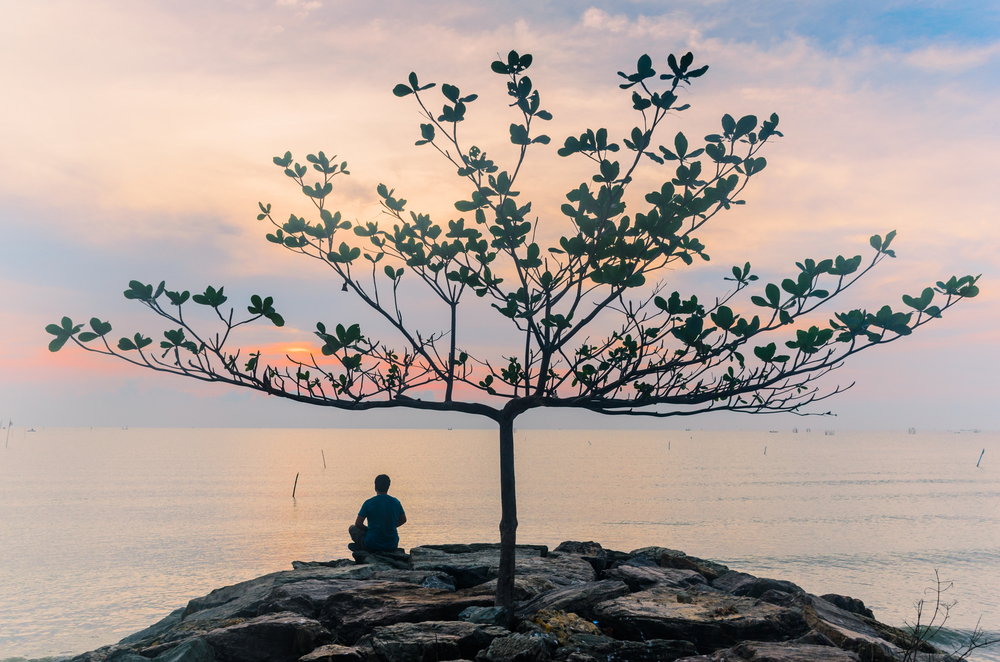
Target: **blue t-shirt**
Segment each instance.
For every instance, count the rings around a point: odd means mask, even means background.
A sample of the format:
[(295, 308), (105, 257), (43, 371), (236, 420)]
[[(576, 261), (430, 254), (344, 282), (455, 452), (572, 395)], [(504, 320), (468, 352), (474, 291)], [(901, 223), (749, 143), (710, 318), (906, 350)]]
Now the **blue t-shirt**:
[(367, 518), (368, 530), (364, 540), (365, 547), (371, 550), (380, 551), (397, 550), (399, 540), (397, 530), (397, 524), (404, 511), (399, 500), (387, 494), (379, 494), (365, 501), (359, 512), (359, 517)]

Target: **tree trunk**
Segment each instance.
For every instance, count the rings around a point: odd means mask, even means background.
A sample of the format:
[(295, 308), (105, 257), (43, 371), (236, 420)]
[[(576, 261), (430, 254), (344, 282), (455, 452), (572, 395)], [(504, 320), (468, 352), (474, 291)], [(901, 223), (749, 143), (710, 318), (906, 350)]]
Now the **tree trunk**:
[(501, 542), (498, 580), (495, 605), (507, 608), (508, 612), (512, 615), (514, 607), (515, 544), (516, 545), (517, 513), (515, 488), (513, 418), (505, 416), (500, 419), (500, 474), (502, 515), (500, 525)]

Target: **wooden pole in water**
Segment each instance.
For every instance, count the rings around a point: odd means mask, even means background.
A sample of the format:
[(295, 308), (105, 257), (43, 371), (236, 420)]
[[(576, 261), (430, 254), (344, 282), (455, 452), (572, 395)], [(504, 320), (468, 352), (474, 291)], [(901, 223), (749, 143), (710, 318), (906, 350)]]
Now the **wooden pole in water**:
[(325, 460), (325, 453), (321, 448), (321, 454), (322, 456), (324, 469), (326, 469), (327, 468)]
[(297, 482), (299, 475), (299, 473), (297, 473), (295, 479), (295, 481), (293, 485), (293, 491), (292, 495), (293, 499), (295, 498), (295, 494), (297, 486)]
[(10, 433), (12, 422), (12, 420), (10, 420), (7, 427), (7, 433), (5, 443), (5, 448), (9, 447), (8, 446)]
[(984, 448), (981, 453), (981, 455), (979, 459), (979, 461), (977, 461), (977, 469), (980, 465), (980, 463), (985, 452), (985, 448)]

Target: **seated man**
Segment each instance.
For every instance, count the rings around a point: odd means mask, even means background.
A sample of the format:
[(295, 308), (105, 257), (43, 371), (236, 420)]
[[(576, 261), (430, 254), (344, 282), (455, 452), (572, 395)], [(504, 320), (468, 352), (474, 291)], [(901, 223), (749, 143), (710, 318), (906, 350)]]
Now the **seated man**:
[[(407, 522), (406, 516), (399, 500), (387, 494), (390, 484), (390, 478), (383, 474), (375, 478), (375, 496), (365, 501), (360, 510), (355, 523), (348, 529), (353, 541), (349, 546), (350, 551), (393, 551), (397, 549), (399, 540), (397, 528)], [(363, 524), (367, 517), (368, 525)]]

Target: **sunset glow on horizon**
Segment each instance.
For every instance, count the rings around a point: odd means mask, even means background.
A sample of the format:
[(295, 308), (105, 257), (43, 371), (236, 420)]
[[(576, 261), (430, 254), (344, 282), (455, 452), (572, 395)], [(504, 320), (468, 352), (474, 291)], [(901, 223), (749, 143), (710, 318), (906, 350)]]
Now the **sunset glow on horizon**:
[[(657, 140), (666, 145), (682, 130), (694, 144), (717, 129), (721, 115), (780, 115), (783, 137), (764, 150), (769, 166), (742, 195), (747, 205), (723, 214), (698, 234), (712, 261), (661, 274), (666, 286), (707, 299), (723, 294), (729, 268), (750, 261), (764, 284), (795, 274), (796, 260), (870, 254), (867, 237), (897, 229), (896, 260), (887, 260), (835, 305), (818, 310), (813, 323), (824, 323), (837, 309), (893, 305), (950, 275), (981, 274), (980, 293), (908, 339), (855, 357), (825, 382), (858, 387), (821, 405), (840, 414), (825, 426), (853, 428), (1000, 429), (995, 375), (1000, 371), (1000, 197), (994, 193), (1000, 133), (1000, 10), (986, 2), (882, 2), (862, 8), (843, 2), (610, 2), (599, 7), (573, 3), (383, 3), (376, 8), (322, 0), (249, 0), (239, 3), (8, 2), (0, 30), (3, 150), (0, 154), (0, 285), (7, 298), (0, 312), (0, 418), (34, 426), (335, 425), (377, 426), (380, 421), (284, 403), (262, 405), (263, 397), (162, 376), (72, 348), (50, 355), (44, 327), (68, 314), (79, 324), (95, 316), (112, 322), (115, 336), (156, 331), (155, 321), (121, 293), (132, 278), (193, 292), (222, 284), (238, 312), (252, 293), (273, 296), (287, 326), (242, 330), (240, 347), (275, 355), (319, 353), (315, 323), (379, 322), (347, 296), (324, 265), (292, 256), (264, 240), (265, 224), (255, 220), (258, 202), (270, 203), (282, 219), (293, 213), (316, 221), (314, 210), (270, 159), (290, 149), (297, 162), (320, 150), (349, 163), (350, 176), (336, 178), (329, 206), (351, 221), (393, 223), (380, 213), (375, 187), (383, 182), (440, 225), (460, 217), (453, 202), (468, 198), (468, 186), (431, 147), (418, 147), (420, 117), (412, 98), (396, 99), (390, 90), (414, 70), (424, 82), (451, 83), (478, 95), (461, 130), (500, 163), (514, 162), (507, 126), (513, 121), (503, 81), (489, 70), (490, 61), (512, 49), (535, 56), (531, 76), (553, 118), (545, 128), (553, 144), (532, 148), (517, 187), (539, 216), (539, 244), (554, 245), (569, 226), (559, 209), (567, 192), (592, 175), (589, 163), (555, 155), (565, 137), (604, 125), (619, 143), (637, 121), (617, 76), (646, 52), (661, 69), (668, 54), (690, 52), (710, 71), (681, 96), (692, 108), (674, 115)], [(504, 339), (482, 302), (471, 302), (460, 342), (496, 353)], [(715, 416), (702, 422), (641, 422), (642, 426), (792, 427), (796, 418)], [(647, 161), (629, 194), (630, 212), (641, 207), (643, 193), (670, 179), (670, 171)], [(437, 310), (415, 290), (406, 292), (408, 313), (433, 332)], [(573, 421), (582, 425), (631, 425), (594, 417)], [(537, 425), (571, 425), (558, 411)]]

